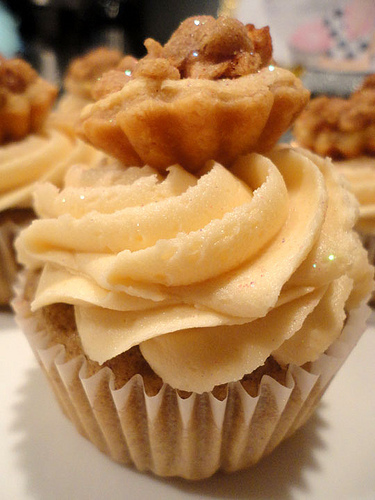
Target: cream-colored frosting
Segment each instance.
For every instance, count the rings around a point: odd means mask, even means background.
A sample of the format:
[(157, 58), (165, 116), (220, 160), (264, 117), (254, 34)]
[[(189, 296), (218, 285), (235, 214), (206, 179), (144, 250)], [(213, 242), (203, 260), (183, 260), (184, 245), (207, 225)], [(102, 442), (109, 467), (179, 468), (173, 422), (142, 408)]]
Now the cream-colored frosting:
[(33, 190), (37, 182), (49, 181), (54, 184), (61, 185), (65, 173), (70, 166), (76, 163), (91, 163), (103, 155), (90, 146), (78, 140), (51, 127), (43, 134), (32, 134), (20, 141), (7, 143), (0, 148), (0, 211), (12, 208), (20, 208), (31, 207)]
[(317, 358), (340, 334), (348, 310), (357, 306), (372, 290), (373, 272), (358, 236), (352, 229), (358, 214), (357, 201), (345, 188), (330, 162), (304, 150), (281, 147), (266, 155), (252, 154), (239, 158), (230, 170), (212, 161), (196, 176), (175, 165), (170, 167), (166, 178), (149, 167), (126, 169), (114, 163), (86, 169), (81, 166), (72, 167), (67, 176), (65, 188), (60, 190), (48, 183), (37, 187), (35, 209), (41, 218), (21, 233), (16, 243), (20, 260), (31, 268), (44, 268), (33, 305), (33, 310), (52, 303), (62, 302), (74, 304), (77, 326), (86, 355), (101, 363), (139, 344), (146, 359), (163, 380), (176, 388), (202, 393), (219, 384), (238, 380), (263, 364), (271, 353), (281, 363), (302, 364)]
[(347, 180), (352, 191), (358, 200), (360, 205), (359, 209), (360, 213), (356, 228), (364, 235), (375, 235), (375, 157), (361, 157), (349, 160), (335, 161), (334, 164), (344, 176)]

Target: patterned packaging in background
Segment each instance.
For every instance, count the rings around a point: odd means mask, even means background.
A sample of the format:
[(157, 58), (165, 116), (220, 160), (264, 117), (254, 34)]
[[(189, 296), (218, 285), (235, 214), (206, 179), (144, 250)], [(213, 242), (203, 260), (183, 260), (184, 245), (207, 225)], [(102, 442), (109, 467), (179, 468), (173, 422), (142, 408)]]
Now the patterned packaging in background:
[(349, 94), (362, 81), (364, 74), (375, 73), (375, 0), (290, 0), (286, 1), (274, 0), (223, 0), (222, 12), (234, 15), (242, 21), (254, 23), (258, 27), (269, 24), (274, 44), (274, 54), (277, 64), (291, 68), (301, 67), (304, 71), (303, 76), (304, 82), (313, 92), (322, 93)]

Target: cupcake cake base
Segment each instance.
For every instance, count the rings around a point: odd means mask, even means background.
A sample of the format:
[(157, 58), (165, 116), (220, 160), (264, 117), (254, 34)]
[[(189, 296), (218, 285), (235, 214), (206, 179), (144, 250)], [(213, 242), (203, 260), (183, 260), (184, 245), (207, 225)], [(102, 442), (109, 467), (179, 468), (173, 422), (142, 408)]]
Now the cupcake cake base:
[[(30, 303), (24, 295), (23, 286), (19, 285), (13, 304), (17, 319), (64, 412), (80, 433), (116, 462), (133, 466), (142, 471), (150, 471), (160, 476), (178, 476), (192, 480), (204, 479), (219, 471), (232, 472), (252, 466), (305, 423), (317, 405), (333, 377), (339, 369), (365, 329), (365, 323), (371, 309), (365, 305), (352, 311), (338, 340), (314, 362), (301, 367), (292, 365), (282, 369), (271, 357), (262, 368), (240, 381), (217, 387), (212, 393), (183, 393), (155, 380), (148, 373), (144, 378), (141, 373), (133, 376), (127, 381), (120, 381), (117, 375), (118, 367), (96, 367), (82, 354), (76, 354), (73, 344), (65, 346), (55, 341), (55, 332), (49, 331), (48, 321), (30, 311)], [(68, 332), (73, 326), (67, 321), (65, 325)]]

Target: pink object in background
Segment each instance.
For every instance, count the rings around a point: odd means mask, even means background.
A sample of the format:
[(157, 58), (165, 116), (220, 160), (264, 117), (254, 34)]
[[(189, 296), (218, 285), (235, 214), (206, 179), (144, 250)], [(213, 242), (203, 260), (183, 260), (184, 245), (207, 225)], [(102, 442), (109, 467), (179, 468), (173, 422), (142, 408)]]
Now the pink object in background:
[(300, 26), (299, 26), (293, 34), (290, 40), (291, 45), (298, 50), (308, 53), (320, 53), (325, 52), (332, 47), (332, 40), (329, 33), (321, 18)]
[(354, 0), (346, 6), (344, 19), (345, 25), (345, 31), (349, 40), (353, 40), (359, 37), (370, 34), (375, 30), (375, 0)]
[(337, 71), (375, 71), (375, 0), (342, 0), (325, 7), (316, 19), (303, 22), (296, 27), (289, 39), (290, 49), (296, 62), (309, 67), (323, 67)]
[[(361, 82), (365, 74), (375, 73), (375, 0), (290, 0), (282, 2), (278, 0), (237, 0), (235, 16), (246, 23), (251, 22), (257, 26), (269, 25), (273, 41), (275, 61), (278, 65), (294, 69), (302, 70), (301, 77), (306, 87), (315, 93), (329, 93), (337, 95), (349, 95)], [(227, 1), (232, 5), (232, 0)]]

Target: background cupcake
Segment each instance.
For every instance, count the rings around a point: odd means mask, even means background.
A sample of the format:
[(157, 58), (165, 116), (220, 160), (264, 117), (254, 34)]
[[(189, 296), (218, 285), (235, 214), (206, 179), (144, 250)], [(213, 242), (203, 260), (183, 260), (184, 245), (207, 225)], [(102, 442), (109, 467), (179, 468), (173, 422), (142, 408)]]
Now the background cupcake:
[(369, 75), (364, 80), (361, 87), (348, 98), (343, 98), (324, 96), (314, 98), (296, 122), (293, 131), (295, 137), (299, 144), (323, 156), (328, 156), (332, 158), (335, 167), (344, 175), (360, 204), (359, 215), (356, 227), (365, 245), (369, 251), (370, 262), (374, 262), (375, 254), (374, 240), (375, 230), (375, 117), (374, 111), (375, 101), (375, 75)]
[(102, 74), (111, 70), (117, 70), (127, 79), (126, 71), (131, 73), (137, 59), (130, 56), (124, 56), (120, 50), (103, 47), (97, 47), (83, 55), (75, 58), (71, 61), (67, 69), (63, 82), (63, 87), (62, 94), (53, 113), (52, 118), (54, 123), (65, 128), (72, 133), (75, 134), (75, 125), (79, 118), (83, 108), (97, 99), (97, 94), (92, 92), (94, 85), (101, 81)]
[(0, 304), (7, 304), (11, 295), (12, 283), (17, 269), (12, 249), (12, 242), (19, 228), (30, 222), (34, 215), (31, 207), (33, 189), (36, 182), (48, 180), (53, 183), (59, 185), (68, 166), (79, 161), (90, 162), (97, 154), (93, 148), (72, 137), (62, 133), (50, 124), (48, 120), (58, 92), (57, 88), (41, 78), (28, 63), (20, 59), (9, 59), (1, 58), (0, 63), (0, 168), (1, 175), (0, 188), (0, 284)]

